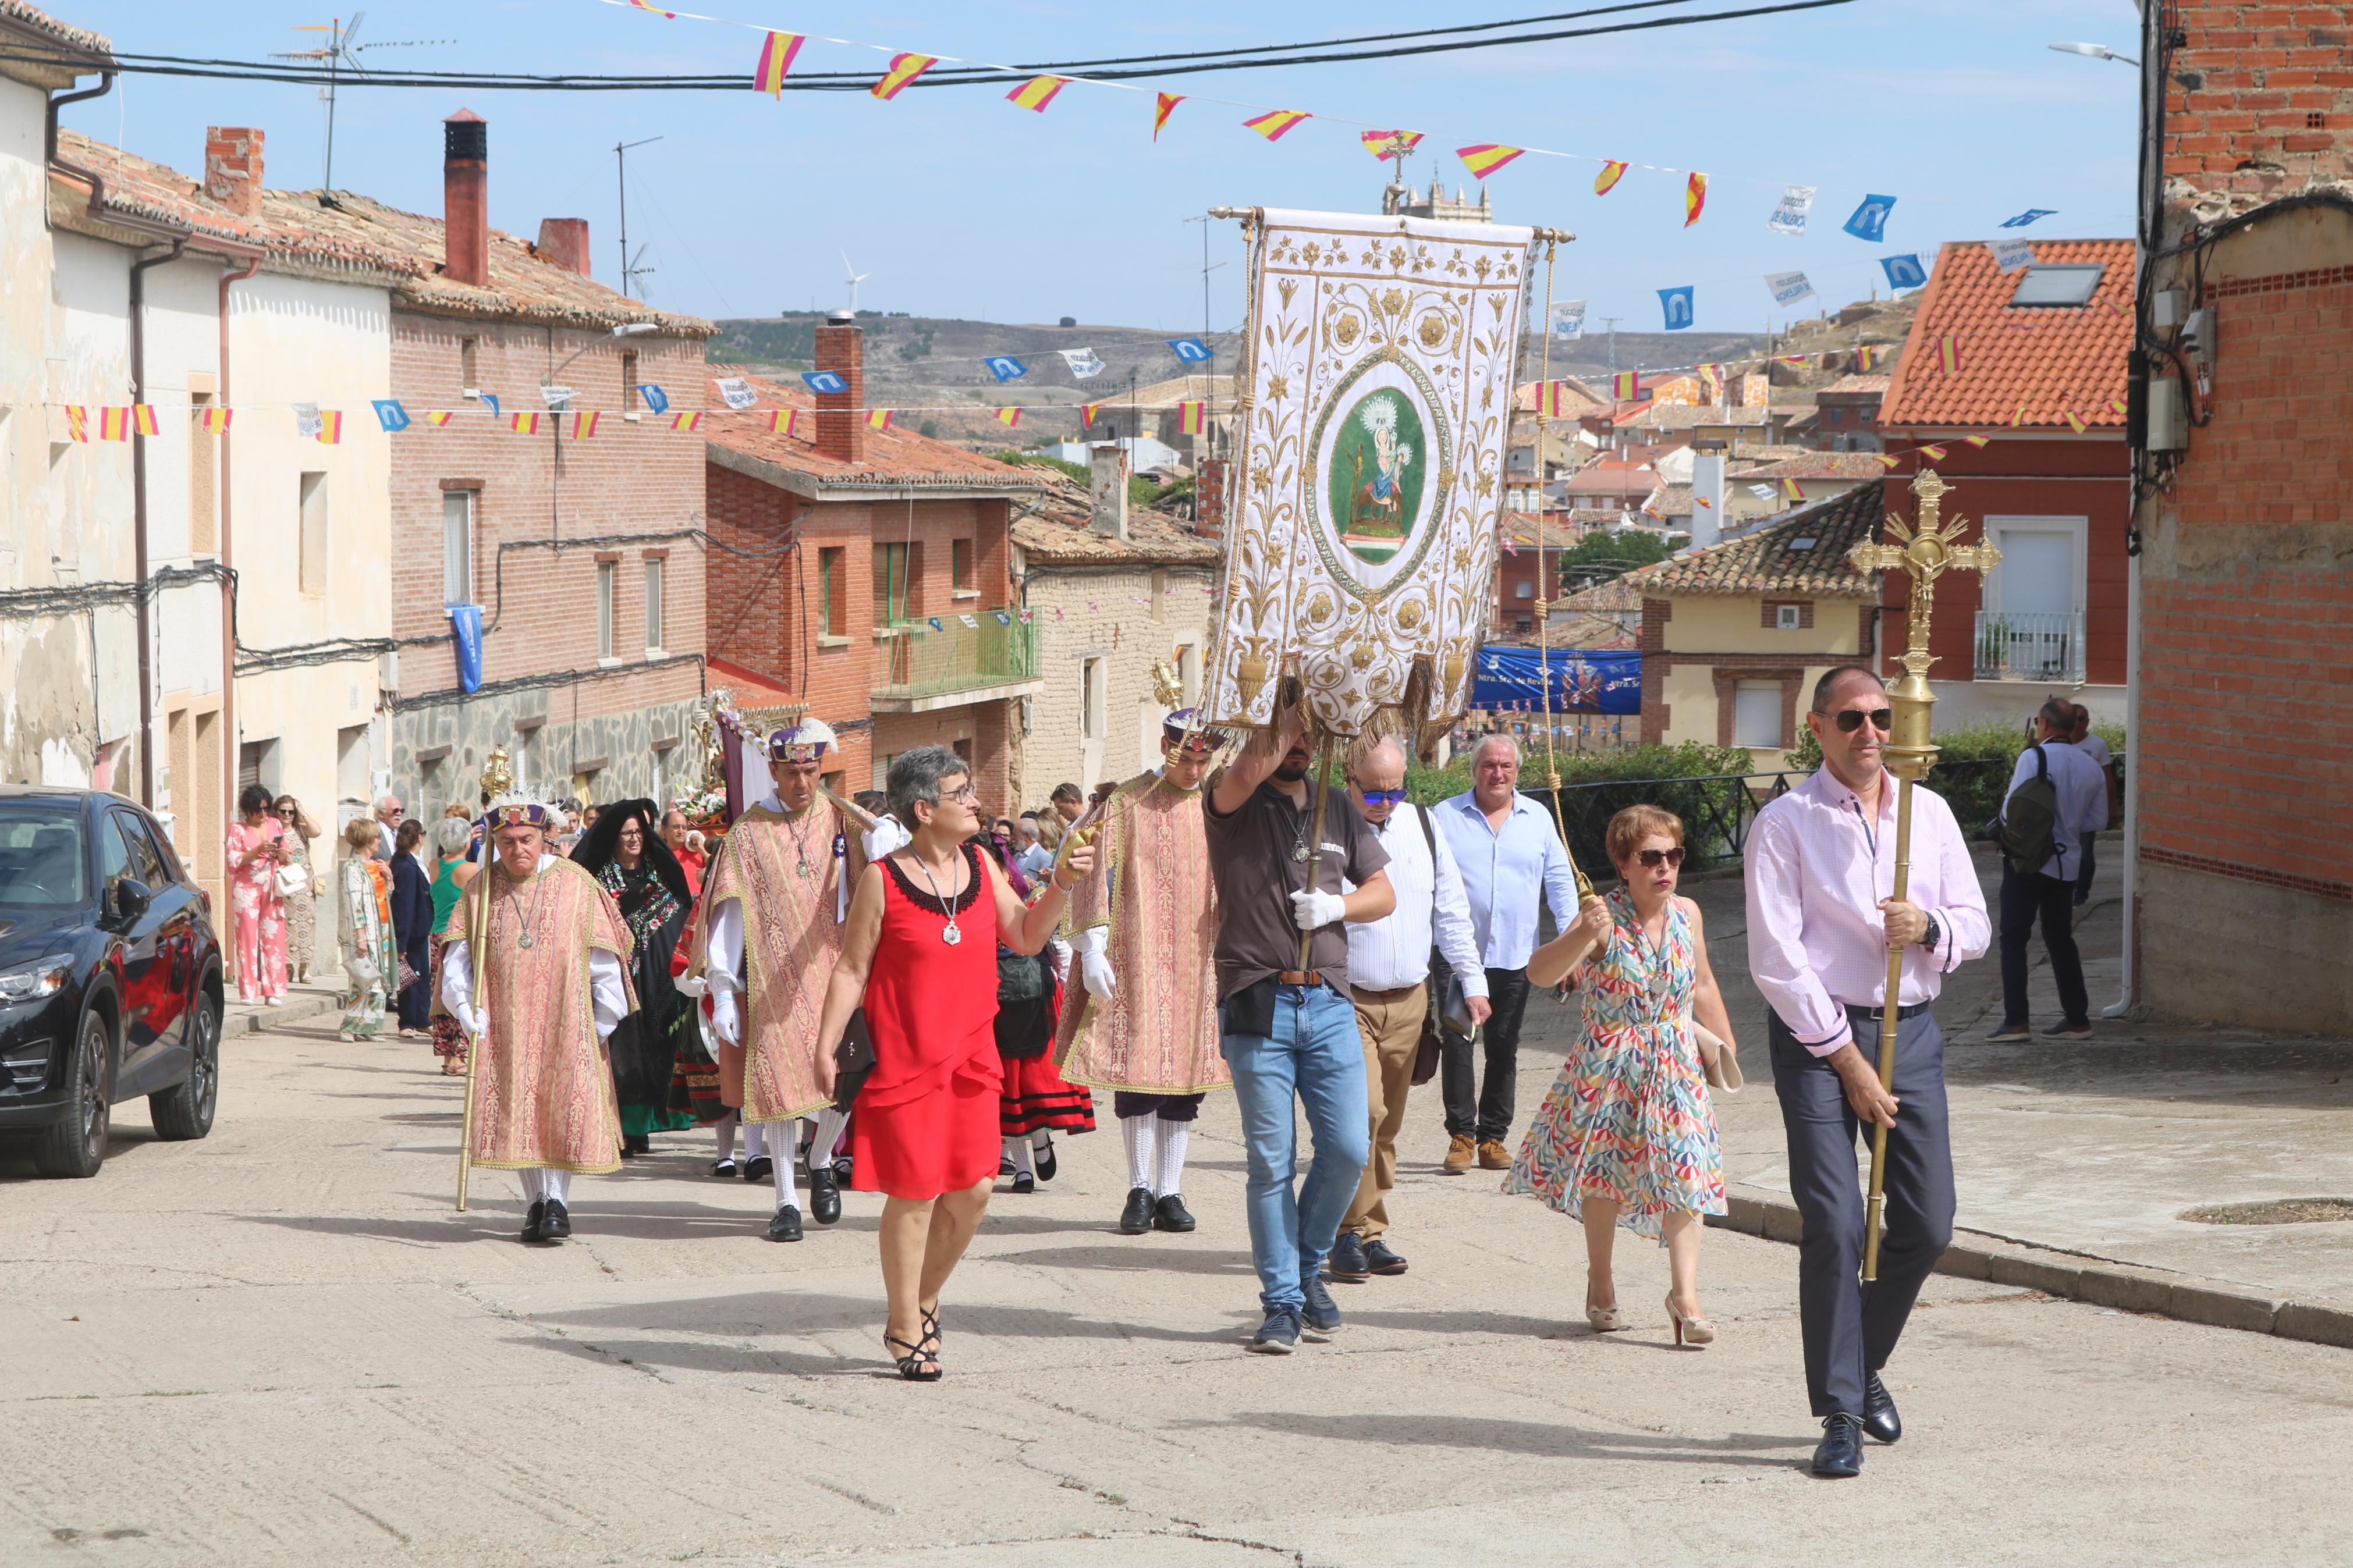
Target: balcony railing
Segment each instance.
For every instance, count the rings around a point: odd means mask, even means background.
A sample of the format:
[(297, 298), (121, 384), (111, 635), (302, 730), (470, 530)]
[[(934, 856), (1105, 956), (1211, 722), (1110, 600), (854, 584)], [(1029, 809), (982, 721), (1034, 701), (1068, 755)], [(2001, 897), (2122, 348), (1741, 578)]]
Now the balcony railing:
[(2083, 612), (2008, 612), (1979, 610), (1975, 618), (1975, 676), (1977, 679), (2081, 684), (2086, 678)]
[(1039, 679), (1039, 627), (1022, 619), (1020, 611), (1009, 607), (979, 609), (899, 622), (884, 636), (880, 652), (876, 699), (901, 703), (930, 700)]

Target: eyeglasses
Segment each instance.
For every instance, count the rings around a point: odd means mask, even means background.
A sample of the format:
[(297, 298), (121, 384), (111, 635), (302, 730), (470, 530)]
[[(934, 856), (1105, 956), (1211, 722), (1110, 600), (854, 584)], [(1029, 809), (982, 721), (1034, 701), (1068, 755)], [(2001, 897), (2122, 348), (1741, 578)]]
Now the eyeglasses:
[(977, 796), (976, 786), (968, 781), (966, 784), (953, 790), (943, 792), (945, 797), (962, 804), (969, 805), (976, 802)]
[(1407, 790), (1402, 788), (1388, 790), (1375, 790), (1367, 789), (1360, 791), (1365, 805), (1394, 805), (1403, 802), (1407, 797)]
[(1837, 728), (1843, 733), (1854, 733), (1867, 719), (1873, 728), (1883, 732), (1889, 732), (1892, 728), (1892, 709), (1883, 707), (1872, 710), (1842, 710), (1834, 716)]
[(1679, 868), (1685, 858), (1685, 849), (1680, 846), (1665, 849), (1648, 848), (1638, 851), (1636, 858), (1643, 868), (1655, 869), (1662, 864), (1672, 868)]

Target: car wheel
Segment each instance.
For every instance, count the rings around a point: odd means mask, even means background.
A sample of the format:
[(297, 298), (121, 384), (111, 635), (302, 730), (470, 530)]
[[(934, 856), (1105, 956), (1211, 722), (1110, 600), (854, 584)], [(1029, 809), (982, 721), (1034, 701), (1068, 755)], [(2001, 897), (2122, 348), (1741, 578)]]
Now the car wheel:
[(149, 1097), (151, 1116), (158, 1138), (168, 1141), (199, 1140), (208, 1133), (214, 1120), (219, 1084), (220, 1005), (207, 995), (201, 998), (191, 1024), (191, 1066), (185, 1079), (167, 1091)]
[(100, 1014), (86, 1013), (67, 1071), (68, 1113), (61, 1121), (41, 1131), (32, 1149), (37, 1168), (42, 1176), (84, 1178), (95, 1175), (104, 1162), (110, 1131), (109, 1030)]

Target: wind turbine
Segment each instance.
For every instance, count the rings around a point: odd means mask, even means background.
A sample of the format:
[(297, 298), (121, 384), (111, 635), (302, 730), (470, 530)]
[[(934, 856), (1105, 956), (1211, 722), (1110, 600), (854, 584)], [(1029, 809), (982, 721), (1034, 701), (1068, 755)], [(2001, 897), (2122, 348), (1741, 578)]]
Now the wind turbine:
[(333, 136), (337, 79), (344, 69), (363, 78), (366, 70), (358, 52), (371, 48), (413, 47), (437, 47), (454, 44), (458, 40), (390, 40), (355, 45), (352, 42), (364, 18), (364, 12), (356, 12), (351, 24), (344, 26), (338, 16), (326, 25), (297, 25), (292, 30), (326, 32), (329, 36), (322, 48), (274, 54), (271, 58), (292, 60), (325, 61), (329, 80), (320, 94), (327, 108), (325, 165), (322, 191), (322, 201), (331, 203)]
[(857, 293), (859, 284), (871, 275), (871, 271), (866, 273), (857, 272), (848, 258), (845, 250), (840, 253), (844, 264), (849, 291), (849, 309), (854, 317), (857, 310)]

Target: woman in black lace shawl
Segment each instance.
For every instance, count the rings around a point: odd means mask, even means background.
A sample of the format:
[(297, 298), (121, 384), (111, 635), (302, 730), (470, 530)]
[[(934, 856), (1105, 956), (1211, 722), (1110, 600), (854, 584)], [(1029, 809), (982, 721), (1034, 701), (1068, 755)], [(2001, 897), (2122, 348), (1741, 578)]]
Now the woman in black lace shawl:
[(591, 871), (614, 897), (636, 943), (632, 969), (641, 1011), (624, 1021), (610, 1037), (610, 1058), (622, 1123), (625, 1156), (649, 1152), (649, 1132), (693, 1125), (668, 1109), (676, 1046), (675, 1027), (684, 1004), (671, 979), (671, 958), (691, 913), (693, 897), (681, 867), (659, 833), (659, 813), (652, 800), (637, 799), (604, 807), (569, 857)]

